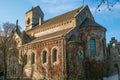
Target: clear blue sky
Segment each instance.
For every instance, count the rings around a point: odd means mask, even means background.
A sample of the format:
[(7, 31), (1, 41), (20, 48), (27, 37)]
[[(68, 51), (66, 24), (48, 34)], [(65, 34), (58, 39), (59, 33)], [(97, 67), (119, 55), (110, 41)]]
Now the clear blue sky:
[[(15, 23), (17, 19), (19, 20), (19, 24), (24, 30), (25, 16), (25, 12), (26, 12), (31, 9), (31, 8), (36, 6), (39, 5), (43, 11), (45, 15), (45, 20), (56, 16), (66, 12), (82, 6), (83, 5), (83, 1), (81, 0), (1, 0), (0, 3), (0, 25), (2, 25), (2, 23), (6, 22)], [(115, 37), (120, 41), (120, 3), (118, 3), (113, 7), (111, 11), (109, 11), (106, 9), (106, 5), (101, 6), (101, 11), (99, 12), (95, 12), (95, 8), (96, 8), (98, 2), (95, 1), (97, 0), (85, 0), (84, 4), (86, 5), (87, 4), (89, 5), (90, 9), (91, 10), (96, 21), (97, 22), (106, 28), (107, 28), (107, 43), (110, 39), (110, 38), (114, 36)], [(111, 1), (116, 1), (114, 0), (113, 0)]]

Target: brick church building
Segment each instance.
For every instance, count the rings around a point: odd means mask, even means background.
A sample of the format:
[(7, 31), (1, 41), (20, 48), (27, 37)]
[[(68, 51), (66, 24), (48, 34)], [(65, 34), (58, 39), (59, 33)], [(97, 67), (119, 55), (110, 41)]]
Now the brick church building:
[(13, 62), (13, 65), (18, 65), (17, 64), (21, 65), (21, 68), (17, 66), (13, 67), (15, 68), (16, 67), (15, 71), (19, 70), (24, 72), (23, 73), (19, 72), (13, 72), (13, 74), (9, 74), (10, 76), (8, 77), (12, 77), (16, 75), (16, 73), (19, 78), (18, 74), (28, 78), (37, 79), (58, 80), (66, 79), (71, 80), (69, 79), (74, 78), (74, 80), (76, 80), (75, 78), (80, 75), (83, 75), (85, 71), (83, 70), (82, 61), (85, 57), (89, 57), (88, 58), (97, 60), (102, 61), (106, 59), (106, 28), (95, 22), (94, 18), (88, 7), (89, 6), (83, 6), (74, 10), (65, 13), (52, 18), (47, 20), (44, 20), (44, 14), (40, 7), (38, 5), (27, 12), (26, 11), (25, 25), (23, 33), (22, 34), (19, 30), (17, 26), (15, 30), (14, 29), (14, 33), (13, 37), (15, 40), (17, 44), (18, 54), (18, 58), (14, 58), (14, 60), (18, 60), (19, 61), (15, 64)]

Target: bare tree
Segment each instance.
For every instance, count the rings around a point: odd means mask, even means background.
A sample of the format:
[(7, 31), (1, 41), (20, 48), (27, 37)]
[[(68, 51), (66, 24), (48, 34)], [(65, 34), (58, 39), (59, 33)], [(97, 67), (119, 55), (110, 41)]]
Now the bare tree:
[(4, 79), (6, 80), (7, 76), (7, 60), (8, 56), (7, 58), (9, 52), (8, 52), (11, 46), (11, 42), (13, 41), (11, 36), (12, 32), (13, 28), (14, 30), (15, 25), (11, 23), (6, 22), (8, 23), (3, 23), (2, 27), (1, 25), (1, 30), (2, 32), (0, 34), (0, 50), (3, 54), (3, 58), (4, 70)]

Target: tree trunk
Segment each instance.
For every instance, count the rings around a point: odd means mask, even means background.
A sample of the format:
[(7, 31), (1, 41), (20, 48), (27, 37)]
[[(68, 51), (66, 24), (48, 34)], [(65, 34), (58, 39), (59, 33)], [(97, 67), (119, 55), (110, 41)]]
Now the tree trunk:
[(21, 79), (23, 79), (24, 73), (24, 65), (22, 63), (22, 74)]
[(6, 50), (4, 49), (3, 53), (4, 51), (4, 80), (8, 79), (7, 78), (7, 59)]

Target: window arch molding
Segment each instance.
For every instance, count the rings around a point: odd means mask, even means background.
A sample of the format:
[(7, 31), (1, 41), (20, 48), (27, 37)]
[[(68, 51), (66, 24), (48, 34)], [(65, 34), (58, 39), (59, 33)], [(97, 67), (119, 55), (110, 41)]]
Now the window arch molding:
[(43, 64), (47, 64), (48, 62), (48, 53), (49, 55), (48, 50), (47, 48), (44, 48), (41, 53), (41, 63)]
[(91, 58), (92, 57), (96, 56), (96, 39), (94, 38), (90, 38), (89, 41), (89, 47), (90, 51), (89, 49), (90, 53)]
[(59, 61), (59, 56), (58, 58), (59, 52), (59, 48), (56, 46), (54, 46), (51, 50), (51, 63), (58, 63)]

